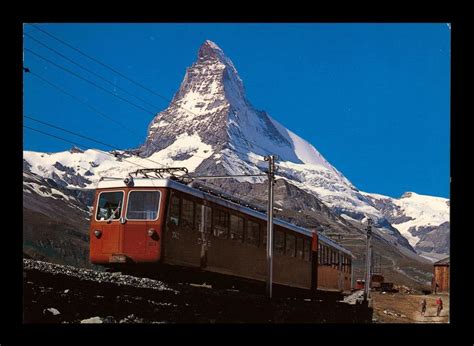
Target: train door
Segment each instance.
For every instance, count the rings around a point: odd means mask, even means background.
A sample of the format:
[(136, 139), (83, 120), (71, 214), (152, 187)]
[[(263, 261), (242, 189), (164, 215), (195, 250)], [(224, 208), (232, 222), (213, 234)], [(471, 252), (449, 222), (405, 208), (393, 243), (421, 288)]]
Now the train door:
[(96, 202), (95, 214), (92, 219), (90, 231), (90, 258), (93, 263), (106, 263), (113, 262), (114, 255), (121, 253), (121, 232), (123, 226), (120, 221), (124, 199), (124, 191), (120, 190), (112, 190), (110, 191), (102, 191), (98, 194)]

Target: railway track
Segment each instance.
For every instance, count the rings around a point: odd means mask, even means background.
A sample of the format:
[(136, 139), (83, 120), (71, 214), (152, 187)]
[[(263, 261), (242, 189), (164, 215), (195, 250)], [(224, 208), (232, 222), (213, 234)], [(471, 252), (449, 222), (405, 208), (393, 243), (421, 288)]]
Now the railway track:
[(109, 273), (31, 260), (24, 260), (23, 278), (24, 284), (24, 323), (84, 323), (88, 321), (103, 323), (328, 323), (371, 322), (371, 310), (359, 305), (351, 305), (336, 301), (291, 297), (283, 297), (270, 300), (262, 295), (230, 288), (216, 288), (211, 285), (188, 282), (167, 282), (117, 273)]

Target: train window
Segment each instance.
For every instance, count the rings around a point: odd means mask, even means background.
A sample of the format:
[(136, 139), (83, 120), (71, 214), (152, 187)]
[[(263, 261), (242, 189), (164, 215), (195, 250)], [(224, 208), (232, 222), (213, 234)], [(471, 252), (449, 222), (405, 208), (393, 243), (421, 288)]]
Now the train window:
[(227, 239), (228, 237), (228, 223), (229, 217), (228, 213), (222, 210), (216, 209), (215, 209), (213, 214), (214, 230), (214, 236), (218, 238)]
[(119, 219), (121, 215), (122, 206), (124, 193), (121, 191), (116, 191), (112, 192), (101, 192), (99, 196), (98, 203), (96, 210), (97, 210), (96, 219), (98, 221), (112, 220)]
[(161, 195), (160, 191), (143, 191), (133, 190), (135, 191), (130, 191), (128, 199), (126, 218), (130, 220), (154, 220), (158, 219), (158, 214), (160, 197)]
[(247, 223), (247, 227), (245, 237), (245, 242), (249, 244), (251, 244), (257, 246), (259, 245), (259, 241), (260, 227), (259, 223), (258, 223), (248, 220)]
[(170, 223), (174, 224), (175, 225), (179, 225), (179, 221), (180, 203), (180, 199), (177, 195), (173, 194), (171, 195), (170, 204), (169, 219)]
[(295, 257), (296, 243), (296, 239), (295, 235), (287, 233), (286, 232), (285, 239), (285, 255), (293, 257)]
[(282, 231), (278, 230), (276, 230), (275, 233), (275, 253), (284, 255), (285, 250), (285, 235)]
[(262, 229), (262, 245), (265, 249), (266, 248), (267, 242), (267, 228), (263, 228), (265, 229)]
[(310, 245), (311, 245), (309, 240), (305, 239), (304, 242), (304, 260), (309, 261), (310, 259)]
[(182, 201), (181, 218), (182, 226), (186, 228), (191, 229), (193, 228), (194, 210), (194, 202), (183, 198)]
[(244, 227), (244, 221), (242, 217), (231, 215), (230, 218), (230, 238), (236, 240), (242, 241), (243, 237)]
[(303, 252), (303, 247), (304, 239), (301, 237), (297, 237), (296, 246), (296, 257), (300, 259), (303, 259), (304, 255)]
[(202, 231), (201, 229), (202, 211), (202, 204), (198, 203), (196, 203), (195, 221), (195, 223), (194, 228), (199, 231), (201, 232)]

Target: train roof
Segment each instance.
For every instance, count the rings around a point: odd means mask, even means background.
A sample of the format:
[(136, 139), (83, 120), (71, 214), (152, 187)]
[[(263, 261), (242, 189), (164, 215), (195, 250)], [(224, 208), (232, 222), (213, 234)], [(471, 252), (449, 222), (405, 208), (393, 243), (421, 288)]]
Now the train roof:
[[(150, 178), (133, 178), (134, 183), (133, 187), (162, 188), (171, 188), (223, 206), (232, 209), (245, 213), (259, 219), (266, 221), (267, 217), (266, 213), (263, 213), (231, 201), (214, 195), (179, 182), (168, 179)], [(130, 186), (127, 186), (122, 178), (104, 178), (97, 184), (97, 189), (118, 188), (126, 188)], [(312, 237), (312, 231), (302, 227), (297, 226), (277, 218), (274, 218), (274, 224), (287, 228), (304, 235)], [(352, 253), (328, 237), (318, 233), (319, 240), (352, 257)]]

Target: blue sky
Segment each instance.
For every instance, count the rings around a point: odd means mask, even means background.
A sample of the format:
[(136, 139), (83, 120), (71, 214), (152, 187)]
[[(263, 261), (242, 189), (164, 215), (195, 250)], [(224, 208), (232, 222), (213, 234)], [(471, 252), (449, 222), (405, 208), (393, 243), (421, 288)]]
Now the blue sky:
[[(351, 24), (141, 24), (38, 24), (44, 29), (169, 99), (177, 91), (187, 68), (195, 61), (199, 46), (207, 39), (216, 42), (233, 61), (244, 83), (249, 101), (258, 109), (265, 110), (276, 120), (314, 145), (328, 161), (338, 169), (360, 190), (398, 197), (406, 191), (449, 198), (450, 154), (450, 29), (446, 23)], [(43, 61), (29, 52), (24, 51), (25, 66), (134, 130), (135, 135), (102, 118), (82, 104), (57, 91), (31, 75), (24, 75), (24, 114), (41, 119), (123, 148), (134, 148), (143, 142), (152, 115), (135, 108)], [(153, 104), (144, 106), (158, 112), (166, 108), (167, 102), (139, 88), (26, 24), (23, 31)], [(24, 129), (24, 150), (52, 152), (66, 150), (72, 145)], [(24, 46), (112, 90), (112, 87), (54, 54), (26, 36)], [(97, 148), (107, 148), (24, 119), (24, 124)]]

